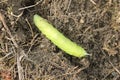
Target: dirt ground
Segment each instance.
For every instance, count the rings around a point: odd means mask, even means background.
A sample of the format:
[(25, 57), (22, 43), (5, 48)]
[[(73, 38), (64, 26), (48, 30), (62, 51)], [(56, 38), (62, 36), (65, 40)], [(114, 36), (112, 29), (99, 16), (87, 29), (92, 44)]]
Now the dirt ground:
[[(120, 0), (0, 0), (0, 80), (120, 80)], [(57, 47), (40, 32), (36, 27), (33, 22), (33, 14), (38, 14), (46, 19), (51, 23), (62, 33), (71, 40), (82, 46), (91, 56), (87, 56), (83, 58), (77, 58), (69, 55)]]

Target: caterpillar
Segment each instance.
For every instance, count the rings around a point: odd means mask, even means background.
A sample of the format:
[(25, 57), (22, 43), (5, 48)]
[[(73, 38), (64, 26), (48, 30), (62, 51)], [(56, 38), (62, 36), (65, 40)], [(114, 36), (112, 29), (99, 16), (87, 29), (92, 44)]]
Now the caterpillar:
[(33, 18), (34, 23), (41, 32), (50, 40), (58, 47), (62, 50), (69, 54), (70, 55), (77, 57), (80, 57), (78, 58), (83, 57), (87, 55), (88, 55), (84, 48), (83, 48), (70, 40), (70, 39), (67, 38), (55, 28), (49, 23), (48, 22), (47, 20), (43, 18), (36, 14), (35, 14)]

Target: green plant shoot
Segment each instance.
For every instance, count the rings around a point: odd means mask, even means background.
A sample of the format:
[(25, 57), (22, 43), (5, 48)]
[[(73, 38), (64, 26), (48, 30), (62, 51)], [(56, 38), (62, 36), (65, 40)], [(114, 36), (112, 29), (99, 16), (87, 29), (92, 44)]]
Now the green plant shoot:
[(43, 18), (36, 14), (35, 16), (34, 14), (34, 19), (33, 19), (35, 24), (40, 31), (50, 40), (57, 46), (64, 51), (70, 55), (77, 57), (80, 57), (78, 58), (83, 57), (87, 55), (88, 55), (86, 51), (81, 47), (77, 45), (77, 44), (73, 42), (69, 39), (67, 38), (55, 28), (49, 23), (48, 22), (47, 20)]

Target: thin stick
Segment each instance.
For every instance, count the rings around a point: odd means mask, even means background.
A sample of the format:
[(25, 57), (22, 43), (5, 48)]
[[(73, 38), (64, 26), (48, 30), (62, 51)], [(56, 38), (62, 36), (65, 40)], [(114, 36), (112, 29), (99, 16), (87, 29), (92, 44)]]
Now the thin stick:
[(22, 50), (23, 51), (19, 52), (21, 54), (17, 54), (17, 66), (18, 70), (19, 80), (24, 80), (24, 73), (23, 75), (24, 72), (20, 62), (21, 62), (21, 59), (25, 56), (23, 55), (19, 55), (24, 53), (24, 51)]
[(92, 0), (89, 1), (91, 2), (95, 5), (97, 4)]
[(42, 0), (39, 0), (41, 1), (36, 2), (36, 4), (24, 7), (18, 9), (18, 10), (22, 10), (30, 8), (35, 6), (39, 4)]
[[(10, 37), (14, 45), (14, 48), (17, 48), (17, 52), (14, 50), (14, 53), (18, 53), (17, 54), (16, 58), (17, 56), (17, 66), (18, 72), (19, 80), (24, 80), (23, 67), (22, 69), (21, 63), (21, 59), (26, 55), (22, 55), (26, 53), (23, 52), (25, 51), (20, 48), (19, 47), (17, 43), (12, 35), (12, 34), (9, 29), (7, 25), (6, 24), (5, 20), (4, 19), (4, 15), (1, 14), (1, 11), (0, 13), (0, 19), (3, 24), (3, 25)], [(7, 54), (5, 57), (8, 56)]]
[(38, 35), (37, 33), (33, 38), (30, 43), (30, 46), (26, 54), (28, 54), (33, 46), (34, 44), (35, 39)]
[(30, 23), (27, 18), (25, 19), (30, 28), (32, 36), (33, 38), (34, 35), (32, 27)]
[(16, 48), (18, 48), (18, 44), (16, 42), (9, 29), (7, 25), (6, 24), (5, 20), (4, 19), (4, 15), (1, 14), (1, 11), (0, 13), (0, 20), (3, 24), (3, 25), (10, 37), (12, 41)]
[(115, 67), (111, 61), (109, 61), (109, 62), (116, 72), (120, 75), (120, 71)]

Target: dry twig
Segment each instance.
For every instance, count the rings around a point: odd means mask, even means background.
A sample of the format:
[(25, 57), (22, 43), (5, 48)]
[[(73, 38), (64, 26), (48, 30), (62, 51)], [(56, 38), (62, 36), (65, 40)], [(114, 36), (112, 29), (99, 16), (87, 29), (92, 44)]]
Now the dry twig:
[[(1, 11), (0, 14), (0, 21), (2, 22), (5, 29), (9, 35), (16, 49), (17, 49), (15, 53), (17, 53), (17, 57), (16, 55), (17, 59), (17, 64), (18, 70), (19, 80), (24, 80), (23, 68), (22, 67), (20, 61), (21, 63), (21, 59), (25, 56), (24, 50), (20, 49), (17, 43), (12, 35), (12, 34), (9, 29), (7, 25), (6, 24), (5, 20), (4, 19), (4, 15), (2, 15)], [(7, 56), (6, 54), (5, 58)]]
[(89, 1), (91, 2), (95, 5), (97, 4), (92, 0)]
[(120, 75), (120, 71), (115, 67), (111, 61), (109, 61), (109, 62), (116, 72)]
[(4, 19), (4, 15), (1, 14), (1, 11), (0, 14), (0, 20), (3, 24), (3, 25), (10, 37), (15, 47), (18, 48), (18, 46), (16, 42), (9, 29), (7, 25), (6, 24), (5, 20)]
[(36, 4), (24, 7), (18, 9), (18, 10), (22, 10), (34, 7), (40, 3), (41, 1), (41, 0), (37, 2), (36, 3)]

